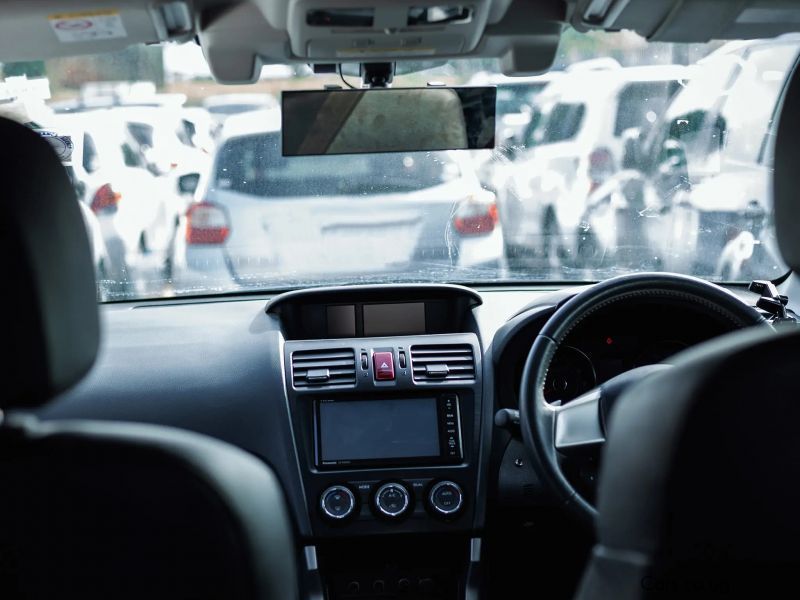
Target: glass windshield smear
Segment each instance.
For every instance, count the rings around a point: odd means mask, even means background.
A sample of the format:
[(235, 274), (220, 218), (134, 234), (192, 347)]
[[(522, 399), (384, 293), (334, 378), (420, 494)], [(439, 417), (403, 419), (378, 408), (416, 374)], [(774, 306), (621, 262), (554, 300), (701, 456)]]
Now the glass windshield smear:
[[(485, 284), (499, 282), (593, 281), (632, 271), (674, 271), (727, 282), (779, 277), (784, 271), (773, 234), (770, 186), (775, 119), (786, 80), (800, 52), (800, 37), (689, 45), (648, 43), (631, 33), (583, 35), (567, 31), (552, 71), (535, 77), (505, 78), (493, 60), (456, 61), (423, 71), (406, 64), (393, 86), (424, 86), (429, 80), (454, 85), (494, 85), (498, 87), (495, 150), (286, 157), (281, 156), (280, 91), (359, 84), (357, 78), (313, 74), (306, 66), (268, 66), (253, 86), (224, 86), (214, 83), (199, 51), (176, 46), (136, 48), (113, 54), (1, 65), (0, 112), (46, 131), (73, 137), (73, 160), (68, 166), (92, 244), (101, 301), (378, 282), (448, 282)], [(15, 88), (33, 91), (8, 103), (1, 90)]]

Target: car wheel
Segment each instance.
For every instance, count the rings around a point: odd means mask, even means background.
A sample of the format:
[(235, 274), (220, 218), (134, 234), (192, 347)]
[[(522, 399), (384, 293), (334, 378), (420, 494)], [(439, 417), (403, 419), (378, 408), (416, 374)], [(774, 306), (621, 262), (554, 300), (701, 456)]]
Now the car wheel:
[(603, 259), (596, 237), (591, 231), (587, 231), (578, 235), (576, 247), (576, 267), (583, 269), (597, 269), (601, 267)]
[(559, 229), (557, 219), (553, 207), (548, 207), (545, 212), (542, 223), (542, 242), (540, 256), (545, 259), (551, 260), (552, 258), (560, 255), (559, 246)]

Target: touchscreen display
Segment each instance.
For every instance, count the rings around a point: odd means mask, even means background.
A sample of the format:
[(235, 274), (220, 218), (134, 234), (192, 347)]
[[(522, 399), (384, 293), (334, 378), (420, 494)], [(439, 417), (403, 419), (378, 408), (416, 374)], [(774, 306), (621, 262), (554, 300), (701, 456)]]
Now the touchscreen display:
[(440, 452), (437, 412), (437, 402), (435, 398), (411, 399), (319, 402), (320, 458), (322, 462), (343, 461), (378, 460), (439, 456)]

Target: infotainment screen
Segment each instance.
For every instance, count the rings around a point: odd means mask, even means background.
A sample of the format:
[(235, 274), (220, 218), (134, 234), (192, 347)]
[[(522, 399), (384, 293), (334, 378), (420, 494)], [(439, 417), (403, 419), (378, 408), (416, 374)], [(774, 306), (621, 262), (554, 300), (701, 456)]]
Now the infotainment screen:
[(414, 398), (410, 399), (393, 399), (346, 401), (320, 401), (318, 409), (319, 457), (321, 464), (337, 464), (368, 461), (375, 462), (440, 456), (441, 452), (437, 398)]

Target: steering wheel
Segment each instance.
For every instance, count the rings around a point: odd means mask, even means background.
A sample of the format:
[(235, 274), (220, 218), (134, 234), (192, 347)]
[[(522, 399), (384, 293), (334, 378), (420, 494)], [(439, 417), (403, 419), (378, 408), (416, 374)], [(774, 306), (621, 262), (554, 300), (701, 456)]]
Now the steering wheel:
[(669, 364), (649, 365), (626, 371), (564, 405), (548, 402), (544, 395), (544, 384), (554, 356), (569, 334), (580, 323), (597, 312), (610, 306), (649, 299), (664, 300), (702, 310), (728, 324), (732, 330), (766, 323), (764, 317), (727, 290), (698, 278), (666, 273), (643, 273), (616, 277), (597, 284), (574, 296), (555, 311), (535, 338), (523, 370), (520, 394), (520, 425), (525, 445), (538, 473), (562, 503), (586, 521), (593, 522), (597, 509), (579, 494), (564, 474), (561, 464), (562, 458), (576, 452), (585, 452), (588, 446), (603, 445), (607, 434), (607, 419), (617, 398), (633, 384), (655, 373), (669, 369)]

